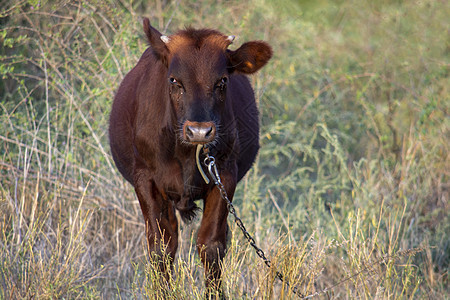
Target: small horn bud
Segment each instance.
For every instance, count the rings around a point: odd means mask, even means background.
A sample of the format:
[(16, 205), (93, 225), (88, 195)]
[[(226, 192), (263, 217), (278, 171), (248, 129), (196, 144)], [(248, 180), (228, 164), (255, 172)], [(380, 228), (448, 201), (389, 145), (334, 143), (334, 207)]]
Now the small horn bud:
[(169, 43), (170, 39), (168, 36), (163, 35), (159, 38), (166, 44)]
[(235, 37), (234, 35), (231, 35), (227, 37), (227, 39), (230, 43), (230, 44), (234, 41)]

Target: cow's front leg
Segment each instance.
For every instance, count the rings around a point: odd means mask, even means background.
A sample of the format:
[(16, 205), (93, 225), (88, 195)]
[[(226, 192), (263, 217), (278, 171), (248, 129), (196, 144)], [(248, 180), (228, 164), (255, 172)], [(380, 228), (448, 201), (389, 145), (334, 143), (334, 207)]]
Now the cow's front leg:
[[(205, 200), (204, 209), (201, 225), (199, 229), (197, 241), (197, 248), (205, 269), (206, 289), (210, 292), (218, 291), (222, 295), (221, 286), (221, 275), (220, 264), (226, 252), (227, 228), (227, 222), (228, 210), (226, 201), (222, 199), (221, 194), (217, 186), (214, 186), (209, 192)], [(236, 186), (236, 178), (234, 172), (221, 172), (221, 180), (224, 186), (231, 202)]]
[(145, 221), (148, 245), (149, 255), (159, 260), (159, 270), (164, 273), (167, 279), (168, 274), (167, 263), (164, 260), (168, 254), (171, 263), (174, 260), (178, 245), (178, 225), (174, 207), (170, 201), (159, 191), (148, 169), (140, 169), (135, 172), (134, 181), (134, 185)]

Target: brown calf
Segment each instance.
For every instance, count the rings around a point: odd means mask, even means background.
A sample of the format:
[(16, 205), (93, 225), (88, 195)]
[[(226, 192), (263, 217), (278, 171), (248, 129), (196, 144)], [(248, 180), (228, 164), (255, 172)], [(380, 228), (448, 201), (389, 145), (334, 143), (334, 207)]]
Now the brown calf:
[(231, 200), (237, 183), (245, 175), (253, 163), (259, 148), (259, 128), (258, 113), (253, 91), (245, 74), (252, 74), (265, 65), (272, 55), (272, 50), (267, 43), (260, 41), (247, 42), (235, 51), (227, 49), (234, 38), (209, 29), (196, 30), (189, 28), (168, 37), (160, 34), (145, 17), (143, 24), (150, 46), (144, 53), (134, 68), (126, 75), (117, 92), (111, 112), (109, 133), (112, 155), (119, 171), (134, 187), (143, 213), (147, 231), (148, 244), (152, 252), (160, 255), (163, 248), (173, 260), (178, 246), (178, 224), (175, 212), (176, 208), (184, 220), (192, 220), (198, 208), (194, 201), (204, 199), (203, 214), (197, 240), (197, 248), (205, 268), (206, 286), (220, 290), (220, 273), (219, 263), (226, 251), (227, 217), (227, 206), (213, 182), (206, 184), (196, 165), (196, 145), (207, 145), (216, 161), (222, 181)]

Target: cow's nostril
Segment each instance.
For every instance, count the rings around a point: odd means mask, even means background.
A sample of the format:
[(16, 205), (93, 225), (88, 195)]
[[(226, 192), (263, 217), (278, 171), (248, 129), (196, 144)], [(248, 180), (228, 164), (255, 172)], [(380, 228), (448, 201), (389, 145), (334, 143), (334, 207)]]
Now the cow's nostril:
[(194, 133), (192, 128), (190, 127), (192, 126), (187, 126), (186, 128), (186, 132), (185, 132), (187, 137), (191, 139), (194, 137)]
[(209, 138), (212, 134), (213, 132), (213, 128), (211, 125), (208, 129), (207, 127), (206, 130), (205, 138)]

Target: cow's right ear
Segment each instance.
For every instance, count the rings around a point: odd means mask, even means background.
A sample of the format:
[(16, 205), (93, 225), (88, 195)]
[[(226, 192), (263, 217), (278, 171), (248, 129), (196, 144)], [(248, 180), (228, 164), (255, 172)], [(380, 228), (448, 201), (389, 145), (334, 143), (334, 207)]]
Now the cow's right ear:
[(150, 25), (150, 22), (148, 18), (144, 18), (143, 21), (143, 28), (146, 35), (153, 51), (157, 58), (163, 62), (166, 66), (168, 65), (168, 61), (169, 51), (164, 41), (163, 40), (168, 38), (164, 36), (159, 32), (159, 31)]

